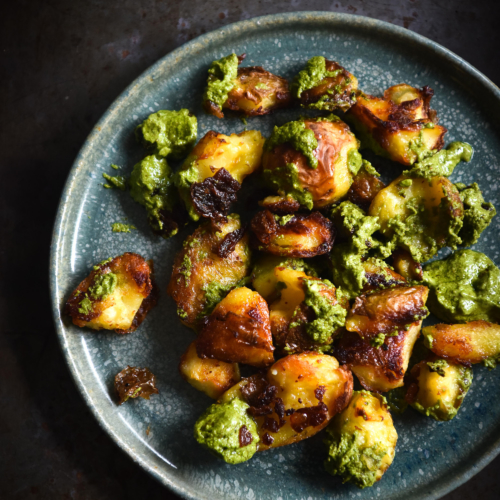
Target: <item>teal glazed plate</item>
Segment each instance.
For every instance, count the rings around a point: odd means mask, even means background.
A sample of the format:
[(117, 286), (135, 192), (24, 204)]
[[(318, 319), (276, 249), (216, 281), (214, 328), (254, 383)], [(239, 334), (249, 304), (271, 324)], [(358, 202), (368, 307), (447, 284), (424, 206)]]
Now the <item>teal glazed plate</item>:
[[(445, 141), (462, 140), (473, 144), (475, 152), (472, 162), (460, 164), (450, 179), (454, 182), (478, 182), (486, 199), (500, 208), (500, 138), (495, 128), (500, 111), (500, 90), (472, 66), (436, 43), (405, 29), (369, 18), (324, 12), (307, 12), (266, 16), (233, 24), (195, 39), (164, 57), (135, 80), (115, 101), (90, 134), (71, 169), (57, 215), (52, 242), (50, 269), (52, 304), (56, 327), (68, 365), (84, 398), (105, 431), (138, 464), (179, 495), (189, 499), (374, 499), (436, 499), (463, 483), (493, 459), (500, 450), (500, 367), (492, 371), (475, 365), (473, 384), (455, 420), (438, 423), (409, 409), (394, 419), (399, 436), (395, 460), (380, 482), (363, 491), (326, 473), (322, 467), (325, 456), (322, 433), (300, 443), (257, 454), (249, 462), (229, 466), (200, 447), (193, 438), (193, 424), (212, 401), (182, 380), (177, 368), (181, 355), (193, 339), (193, 332), (179, 323), (173, 302), (165, 292), (175, 254), (194, 225), (168, 241), (154, 235), (148, 227), (145, 211), (126, 192), (104, 189), (102, 174), (118, 175), (109, 164), (121, 165), (120, 175), (129, 175), (134, 164), (147, 154), (134, 139), (134, 128), (151, 113), (161, 109), (187, 108), (199, 118), (198, 140), (211, 129), (224, 133), (241, 132), (246, 126), (234, 116), (219, 120), (202, 112), (201, 97), (209, 63), (229, 53), (248, 54), (243, 66), (259, 65), (290, 80), (311, 56), (321, 55), (339, 62), (358, 78), (360, 89), (379, 96), (387, 87), (404, 82), (419, 87), (428, 85), (436, 91), (432, 103), (448, 133)], [(136, 332), (125, 335), (76, 328), (60, 311), (69, 294), (88, 273), (95, 262), (129, 251), (154, 259), (157, 280), (162, 292), (159, 302)], [(149, 367), (157, 377), (159, 393), (148, 401), (138, 398), (118, 407), (113, 388), (114, 376), (127, 365)], [(500, 265), (500, 216), (496, 217), (475, 247)], [(248, 129), (259, 129), (267, 137), (275, 124), (281, 124), (302, 114), (300, 109), (290, 109), (268, 116), (248, 119)], [(402, 168), (373, 159), (388, 181)], [(116, 222), (132, 223), (138, 229), (129, 234), (112, 233), (111, 224)]]

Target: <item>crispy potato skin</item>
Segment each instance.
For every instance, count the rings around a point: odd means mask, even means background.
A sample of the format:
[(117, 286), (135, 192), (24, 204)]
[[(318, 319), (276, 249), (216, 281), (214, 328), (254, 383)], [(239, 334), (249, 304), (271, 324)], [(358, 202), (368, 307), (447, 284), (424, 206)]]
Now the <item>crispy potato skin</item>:
[(308, 215), (300, 214), (295, 215), (284, 225), (278, 222), (270, 211), (266, 210), (255, 215), (251, 223), (251, 228), (258, 241), (257, 246), (259, 250), (279, 256), (290, 257), (311, 257), (328, 253), (332, 248), (335, 237), (335, 230), (331, 221), (318, 212), (314, 212)]
[(334, 347), (333, 354), (340, 362), (350, 368), (357, 377), (364, 388), (374, 392), (385, 392), (403, 386), (405, 373), (407, 369), (413, 347), (419, 335), (422, 321), (418, 321), (412, 324), (408, 330), (400, 329), (398, 336), (386, 337), (384, 345), (378, 348), (371, 346), (368, 340), (363, 340), (357, 333), (346, 331), (338, 343)]
[(237, 363), (228, 363), (214, 359), (203, 359), (198, 356), (196, 348), (196, 341), (193, 341), (182, 356), (179, 366), (179, 371), (181, 375), (190, 385), (214, 399), (220, 398), (227, 390), (240, 381), (240, 371)]
[(371, 203), (375, 197), (385, 186), (385, 185), (377, 176), (370, 174), (363, 170), (361, 170), (354, 178), (351, 186), (347, 194), (347, 199), (361, 208), (367, 212)]
[(235, 86), (228, 94), (228, 98), (222, 108), (244, 113), (247, 116), (258, 116), (267, 114), (276, 109), (289, 106), (291, 101), (291, 94), (287, 80), (271, 73), (259, 66), (251, 67), (238, 68), (238, 75), (236, 79)]
[(416, 280), (421, 281), (423, 278), (423, 270), (422, 265), (414, 260), (409, 252), (401, 249), (397, 249), (392, 255), (392, 263), (395, 270), (407, 280), (411, 281)]
[(348, 167), (347, 157), (350, 150), (357, 149), (359, 144), (346, 123), (339, 121), (334, 122), (305, 120), (305, 126), (313, 131), (318, 142), (318, 147), (314, 153), (319, 162), (316, 169), (311, 168), (306, 157), (301, 153), (295, 150), (288, 144), (282, 144), (277, 146), (270, 151), (265, 151), (263, 157), (263, 169), (270, 169), (283, 168), (289, 163), (293, 163), (297, 166), (299, 181), (303, 189), (311, 193), (315, 208), (325, 207), (338, 201), (346, 195), (352, 183), (352, 175)]
[[(208, 221), (198, 227), (192, 235), (187, 238), (182, 249), (178, 253), (175, 258), (171, 278), (167, 290), (177, 304), (178, 313), (182, 322), (193, 329), (197, 327), (202, 316), (206, 303), (206, 287), (213, 282), (217, 282), (226, 287), (236, 286), (237, 282), (250, 273), (250, 252), (248, 244), (248, 234), (244, 235), (235, 246), (234, 250), (224, 257), (220, 257), (218, 253), (220, 246), (226, 235), (241, 229), (241, 225), (239, 220), (230, 216), (226, 224), (222, 224), (218, 230), (213, 228)], [(190, 269), (186, 269), (186, 263), (189, 263)]]
[(215, 359), (229, 363), (243, 363), (258, 367), (264, 367), (274, 363), (272, 339), (269, 316), (269, 310), (266, 302), (259, 294), (245, 287), (241, 287), (233, 290), (218, 304), (210, 316), (206, 317), (196, 343), (196, 349), (199, 357)]
[(300, 209), (300, 205), (297, 201), (290, 197), (278, 196), (268, 196), (263, 200), (259, 201), (259, 205), (273, 213), (284, 215), (296, 212)]
[[(156, 305), (158, 297), (158, 290), (153, 278), (152, 260), (148, 263), (141, 255), (129, 252), (117, 257), (93, 270), (87, 278), (83, 280), (73, 292), (65, 305), (65, 313), (71, 316), (74, 324), (80, 327), (87, 327), (97, 330), (105, 329), (114, 330), (118, 333), (129, 333), (135, 331), (143, 321), (150, 310)], [(97, 276), (110, 272), (116, 274), (118, 281), (113, 293), (104, 300), (95, 300), (89, 297), (92, 302), (92, 311), (86, 315), (79, 312), (80, 303)]]
[(443, 324), (439, 324), (423, 328), (422, 332), (426, 340), (426, 344), (437, 356), (457, 362), (467, 366), (481, 362), (491, 357), (499, 356), (500, 352), (500, 325), (495, 324), (482, 320), (478, 320), (462, 324), (449, 325)]
[(404, 277), (397, 273), (389, 267), (385, 266), (382, 268), (369, 259), (362, 263), (367, 281), (367, 283), (363, 286), (362, 293), (364, 294), (373, 290), (378, 290), (381, 288), (387, 288), (397, 286), (403, 286), (407, 284), (407, 282)]
[(362, 93), (358, 96), (356, 104), (350, 108), (349, 113), (351, 119), (357, 128), (370, 135), (380, 148), (384, 150), (389, 158), (405, 165), (412, 165), (417, 159), (417, 155), (409, 146), (411, 141), (420, 141), (429, 150), (440, 150), (444, 145), (444, 134), (448, 131), (445, 127), (435, 124), (433, 128), (425, 128), (424, 125), (432, 122), (437, 123), (435, 113), (430, 107), (430, 100), (434, 92), (428, 87), (424, 87), (420, 90), (405, 84), (401, 84), (389, 88), (384, 93), (384, 97), (380, 98)]
[(391, 333), (403, 326), (418, 320), (427, 315), (425, 305), (428, 295), (428, 288), (424, 286), (400, 286), (372, 292), (364, 294), (356, 298), (353, 305), (348, 314), (346, 322), (346, 330), (355, 332), (365, 339), (373, 337), (380, 333)]
[[(272, 365), (265, 376), (257, 375), (243, 380), (227, 392), (222, 398), (222, 402), (226, 402), (238, 396), (252, 406), (249, 411), (253, 413), (259, 430), (260, 440), (258, 451), (269, 449), (294, 443), (312, 436), (325, 427), (334, 415), (343, 410), (349, 402), (352, 394), (353, 380), (350, 371), (340, 366), (334, 357), (311, 352), (291, 355), (281, 359)], [(310, 413), (312, 418), (308, 419)]]

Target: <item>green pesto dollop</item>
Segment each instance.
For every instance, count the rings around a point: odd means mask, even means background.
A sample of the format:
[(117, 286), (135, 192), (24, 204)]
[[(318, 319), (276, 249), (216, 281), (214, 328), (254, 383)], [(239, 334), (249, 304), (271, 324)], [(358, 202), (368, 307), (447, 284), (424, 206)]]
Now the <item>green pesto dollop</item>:
[(209, 101), (214, 103), (221, 109), (226, 101), (229, 93), (234, 87), (236, 83), (235, 80), (237, 78), (238, 62), (237, 54), (233, 53), (218, 60), (213, 61), (208, 71), (207, 85), (204, 92), (203, 97), (204, 102)]
[(430, 361), (426, 363), (428, 367), (429, 371), (438, 373), (440, 376), (444, 377), (445, 375), (445, 369), (449, 366), (448, 362), (444, 359), (438, 359), (434, 361)]
[[(162, 158), (156, 155), (152, 155), (145, 158), (134, 166), (129, 182), (130, 186), (130, 194), (134, 200), (145, 207), (148, 213), (149, 222), (153, 229), (161, 233), (164, 228), (162, 211), (172, 212), (177, 199), (177, 194), (173, 183), (171, 170), (165, 158)], [(175, 235), (179, 230), (175, 229), (166, 237)]]
[[(257, 445), (260, 440), (256, 423), (246, 412), (250, 405), (236, 398), (227, 403), (213, 404), (203, 413), (194, 426), (194, 437), (199, 443), (230, 464), (238, 464), (248, 460), (257, 452)], [(240, 439), (242, 432), (244, 436), (251, 436), (244, 440)]]
[(468, 187), (464, 184), (460, 183), (455, 185), (459, 192), (464, 208), (464, 213), (463, 226), (459, 234), (463, 246), (471, 246), (477, 242), (482, 232), (488, 227), (496, 213), (496, 209), (492, 203), (486, 203), (484, 199), (481, 191), (477, 183), (474, 183)]
[(429, 296), (427, 305), (431, 312), (444, 321), (455, 323), (462, 323), (475, 320), (484, 320), (495, 323), (500, 322), (500, 271), (488, 257), (482, 253), (466, 249), (457, 251), (446, 259), (435, 261), (424, 266), (424, 274), (423, 283), (429, 287)]
[(473, 147), (467, 143), (457, 141), (450, 144), (447, 149), (442, 150), (424, 158), (420, 161), (414, 164), (411, 169), (403, 172), (404, 175), (415, 178), (425, 178), (429, 180), (437, 176), (449, 177), (453, 172), (457, 165), (462, 161), (468, 162), (472, 159), (473, 153)]
[(79, 313), (87, 315), (91, 313), (94, 301), (104, 301), (113, 293), (117, 285), (118, 279), (116, 274), (111, 272), (103, 274), (96, 274), (91, 285), (83, 295), (79, 303)]
[(178, 111), (168, 110), (161, 110), (148, 116), (148, 118), (136, 128), (136, 137), (146, 148), (153, 151), (159, 156), (165, 157), (170, 156), (174, 158), (181, 158), (194, 143), (197, 137), (197, 120), (195, 116), (191, 115), (187, 109), (182, 109)]
[(289, 122), (279, 127), (275, 126), (272, 134), (266, 141), (263, 148), (268, 151), (272, 150), (276, 146), (285, 143), (289, 143), (296, 151), (300, 152), (307, 158), (309, 166), (314, 169), (317, 168), (318, 161), (314, 153), (318, 146), (318, 143), (314, 133), (311, 129), (307, 128), (303, 120), (299, 120)]
[(131, 233), (131, 230), (136, 229), (136, 227), (130, 224), (120, 223), (121, 222), (116, 222), (111, 225), (112, 229), (112, 232), (129, 233)]
[(303, 92), (317, 86), (326, 78), (338, 76), (342, 71), (342, 69), (331, 71), (326, 71), (326, 59), (322, 56), (315, 56), (308, 60), (303, 70), (300, 71), (295, 77), (291, 86), (292, 95), (296, 98), (300, 98)]
[(110, 183), (108, 184), (104, 184), (103, 186), (108, 189), (115, 188), (117, 188), (123, 191), (127, 190), (126, 189), (126, 181), (125, 177), (121, 176), (111, 176), (107, 173), (103, 173), (102, 176)]

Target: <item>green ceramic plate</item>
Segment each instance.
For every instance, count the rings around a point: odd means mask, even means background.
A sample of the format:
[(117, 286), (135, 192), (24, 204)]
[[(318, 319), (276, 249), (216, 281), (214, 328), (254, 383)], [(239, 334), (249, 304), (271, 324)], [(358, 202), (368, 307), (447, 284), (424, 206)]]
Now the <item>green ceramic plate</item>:
[[(500, 90), (470, 65), (440, 46), (405, 29), (371, 19), (341, 14), (315, 12), (275, 15), (237, 23), (200, 37), (167, 55), (134, 81), (103, 116), (84, 144), (72, 168), (62, 197), (54, 230), (50, 271), (53, 311), (59, 337), (71, 371), (82, 394), (105, 431), (138, 463), (155, 477), (185, 498), (285, 499), (346, 498), (423, 499), (437, 498), (469, 479), (499, 452), (500, 372), (475, 367), (475, 379), (460, 412), (452, 422), (438, 423), (409, 410), (395, 421), (399, 437), (395, 461), (379, 483), (370, 489), (360, 490), (324, 473), (322, 465), (325, 455), (321, 434), (304, 442), (256, 455), (251, 461), (235, 466), (226, 465), (198, 446), (192, 436), (193, 423), (211, 401), (181, 380), (177, 370), (178, 360), (194, 336), (191, 331), (179, 324), (172, 301), (163, 293), (158, 304), (137, 332), (124, 336), (78, 329), (60, 314), (61, 306), (72, 289), (86, 276), (94, 262), (132, 250), (154, 260), (161, 291), (165, 291), (174, 255), (191, 228), (168, 242), (151, 234), (143, 210), (124, 192), (102, 189), (102, 172), (113, 174), (110, 163), (121, 165), (125, 176), (145, 153), (134, 139), (134, 128), (149, 114), (160, 109), (189, 108), (199, 119), (199, 138), (211, 129), (226, 133), (243, 131), (244, 124), (236, 118), (218, 120), (203, 113), (199, 100), (210, 61), (232, 52), (247, 54), (246, 65), (258, 65), (290, 79), (312, 55), (322, 55), (340, 62), (359, 79), (361, 89), (378, 95), (388, 86), (403, 82), (416, 86), (429, 85), (435, 90), (434, 106), (448, 131), (447, 141), (466, 140), (476, 148), (473, 162), (458, 167), (451, 180), (480, 183), (486, 199), (498, 205), (500, 190), (498, 178), (500, 146), (495, 124), (500, 112)], [(160, 395), (148, 400), (133, 400), (118, 408), (112, 389), (113, 376), (127, 365), (148, 366), (157, 376)], [(498, 216), (476, 247), (500, 264), (499, 220)], [(275, 124), (281, 124), (299, 114), (299, 109), (248, 120), (248, 127), (260, 129), (265, 136)], [(139, 229), (130, 234), (111, 233), (111, 223), (118, 221), (130, 222)], [(388, 169), (389, 177), (399, 169)]]

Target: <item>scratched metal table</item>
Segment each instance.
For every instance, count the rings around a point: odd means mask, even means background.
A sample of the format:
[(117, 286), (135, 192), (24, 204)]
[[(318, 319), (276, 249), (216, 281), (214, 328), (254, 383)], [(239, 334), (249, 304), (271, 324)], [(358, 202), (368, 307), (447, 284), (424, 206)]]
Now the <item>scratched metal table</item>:
[[(40, 499), (113, 500), (147, 498), (151, 500), (177, 498), (153, 480), (118, 449), (99, 427), (78, 394), (59, 350), (50, 315), (47, 273), (49, 248), (53, 219), (69, 167), (92, 126), (120, 92), (138, 75), (159, 58), (190, 39), (231, 22), (271, 13), (305, 10), (328, 10), (369, 16), (406, 27), (434, 40), (462, 56), (498, 84), (500, 76), (497, 54), (500, 38), (496, 23), (500, 10), (499, 2), (448, 0), (388, 0), (366, 1), (281, 0), (248, 2), (220, 1), (105, 0), (81, 1), (48, 0), (44, 2), (18, 0), (0, 5), (0, 111), (1, 115), (0, 156), (0, 499)], [(500, 457), (464, 485), (446, 496), (446, 500), (498, 499)]]

